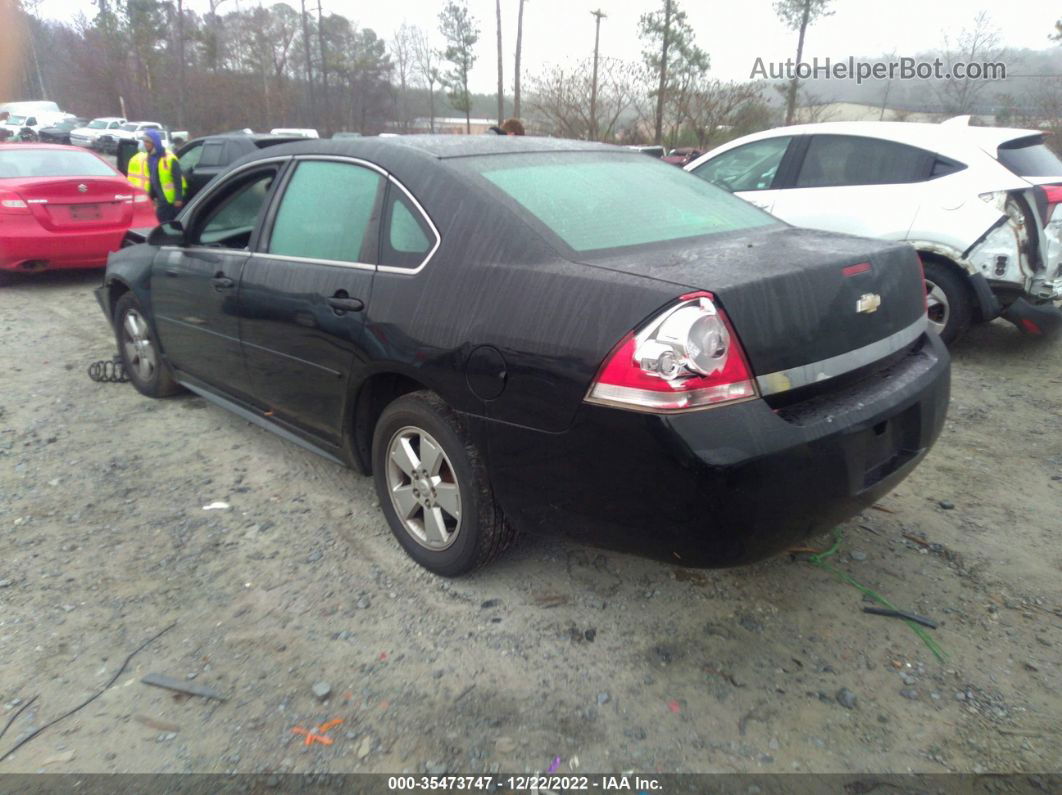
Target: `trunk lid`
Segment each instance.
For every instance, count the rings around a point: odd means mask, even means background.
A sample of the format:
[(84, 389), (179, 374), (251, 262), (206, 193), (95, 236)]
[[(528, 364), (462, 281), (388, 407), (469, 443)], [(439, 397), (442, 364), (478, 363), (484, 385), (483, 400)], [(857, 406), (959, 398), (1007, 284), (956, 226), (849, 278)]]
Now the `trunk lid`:
[(840, 374), (848, 362), (853, 369), (885, 356), (920, 333), (919, 320), (925, 317), (925, 295), (920, 263), (914, 250), (909, 245), (790, 227), (772, 227), (745, 231), (693, 243), (679, 243), (633, 259), (630, 254), (587, 261), (592, 265), (675, 283), (680, 288), (712, 291), (733, 324), (755, 374), (760, 377), (819, 364), (865, 347), (869, 357), (852, 357), (833, 362), (833, 367), (804, 371), (811, 381)]
[(111, 178), (73, 177), (63, 177), (48, 179), (36, 179), (31, 183), (14, 187), (14, 191), (26, 201), (35, 217), (44, 228), (54, 231), (64, 231), (72, 229), (106, 228), (126, 226), (132, 221), (134, 189), (129, 185)]

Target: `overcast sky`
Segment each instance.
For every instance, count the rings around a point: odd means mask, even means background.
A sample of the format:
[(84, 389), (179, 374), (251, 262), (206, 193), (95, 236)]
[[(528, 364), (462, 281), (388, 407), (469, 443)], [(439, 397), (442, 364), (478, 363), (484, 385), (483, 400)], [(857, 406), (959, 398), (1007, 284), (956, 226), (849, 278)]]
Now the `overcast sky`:
[[(954, 37), (982, 10), (987, 11), (1007, 47), (1040, 49), (1052, 45), (1047, 37), (1062, 12), (1062, 5), (1054, 0), (885, 0), (833, 0), (834, 16), (819, 20), (808, 32), (805, 57), (874, 56), (895, 51), (899, 57), (939, 47), (945, 33)], [(644, 0), (526, 0), (524, 13), (523, 82), (545, 66), (592, 55), (595, 23), (590, 11), (599, 8), (608, 15), (601, 25), (601, 55), (630, 60), (640, 59), (641, 45), (637, 33), (639, 15), (660, 5)], [(784, 27), (774, 13), (772, 0), (680, 0), (701, 48), (710, 53), (713, 76), (723, 79), (747, 80), (756, 58), (783, 61), (795, 53), (796, 34)], [(438, 14), (445, 2), (437, 0), (321, 0), (325, 13), (340, 13), (387, 40), (403, 21), (420, 26), (437, 38)], [(481, 30), (471, 87), (476, 92), (494, 93), (496, 84), (495, 0), (467, 0), (472, 14), (478, 21)], [(506, 91), (511, 94), (518, 0), (502, 0), (503, 45)], [(67, 19), (78, 7), (90, 16), (95, 12), (89, 0), (42, 0), (43, 15)], [(258, 4), (245, 0), (223, 0), (220, 12)], [(186, 6), (201, 12), (208, 8), (207, 0), (186, 0)], [(289, 0), (289, 4), (298, 9), (299, 0)], [(316, 0), (307, 0), (309, 6), (316, 9)]]

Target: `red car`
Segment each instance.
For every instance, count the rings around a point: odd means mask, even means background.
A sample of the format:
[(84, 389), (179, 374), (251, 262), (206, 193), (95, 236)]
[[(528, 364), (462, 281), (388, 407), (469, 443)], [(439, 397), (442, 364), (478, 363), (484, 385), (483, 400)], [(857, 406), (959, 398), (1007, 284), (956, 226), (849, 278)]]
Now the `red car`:
[(0, 144), (0, 271), (38, 271), (48, 269), (101, 267), (105, 265), (108, 253), (118, 249), (129, 227), (155, 227), (157, 222), (152, 204), (145, 192), (130, 185), (124, 176), (98, 156), (79, 147), (39, 144)]

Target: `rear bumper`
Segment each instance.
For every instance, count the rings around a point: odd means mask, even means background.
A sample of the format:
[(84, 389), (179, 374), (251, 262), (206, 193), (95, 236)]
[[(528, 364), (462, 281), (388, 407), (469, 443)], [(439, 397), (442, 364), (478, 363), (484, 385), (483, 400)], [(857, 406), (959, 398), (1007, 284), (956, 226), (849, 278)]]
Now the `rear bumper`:
[(4, 238), (0, 270), (35, 270), (69, 268), (104, 267), (108, 253), (118, 249), (125, 234), (125, 230), (112, 228), (105, 231), (94, 232), (78, 231), (74, 232), (30, 231)]
[(685, 414), (660, 417), (583, 404), (571, 429), (557, 435), (491, 422), (486, 429), (492, 484), (504, 511), (517, 528), (534, 533), (563, 535), (577, 541), (693, 567), (734, 566), (769, 557), (858, 513), (897, 485), (917, 466), (940, 433), (948, 405), (950, 378), (948, 353), (935, 335), (924, 335), (919, 348), (885, 370), (829, 394), (775, 411), (763, 399)]

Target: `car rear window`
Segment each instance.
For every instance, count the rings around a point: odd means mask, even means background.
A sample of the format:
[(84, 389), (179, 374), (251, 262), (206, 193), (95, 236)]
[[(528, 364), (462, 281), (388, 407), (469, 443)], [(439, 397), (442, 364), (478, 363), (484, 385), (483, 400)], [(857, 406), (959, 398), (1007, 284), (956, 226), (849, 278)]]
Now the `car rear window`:
[(91, 153), (65, 150), (26, 149), (19, 151), (7, 150), (0, 152), (0, 178), (51, 177), (111, 177), (119, 173)]
[(1037, 176), (1062, 176), (1062, 160), (1044, 144), (1043, 136), (1037, 135), (1006, 142), (998, 147), (998, 158), (1003, 165), (1016, 175), (1024, 177)]
[(497, 155), (469, 158), (462, 164), (476, 171), (532, 215), (570, 248), (579, 253), (670, 241), (775, 224), (777, 220), (749, 204), (673, 166), (633, 153), (553, 153), (545, 154)]

